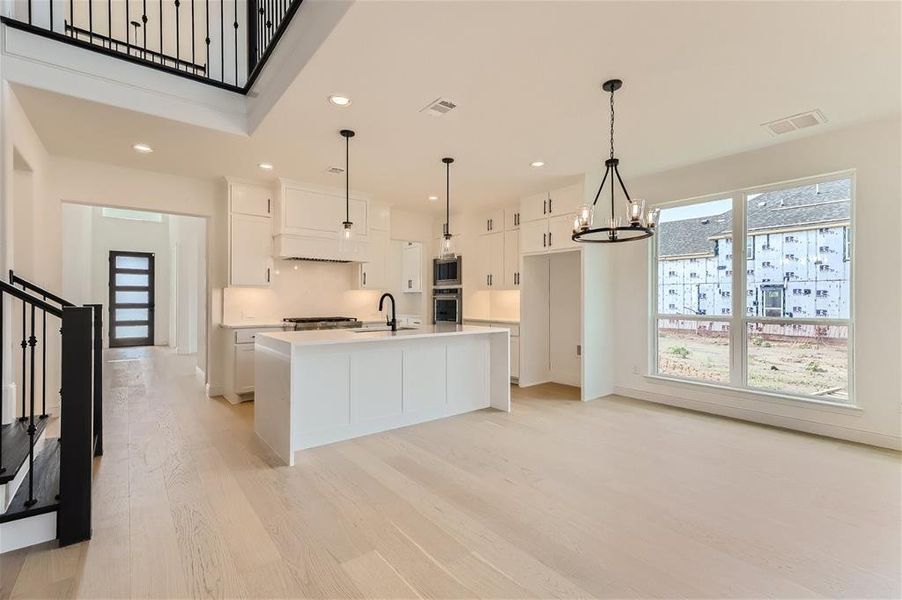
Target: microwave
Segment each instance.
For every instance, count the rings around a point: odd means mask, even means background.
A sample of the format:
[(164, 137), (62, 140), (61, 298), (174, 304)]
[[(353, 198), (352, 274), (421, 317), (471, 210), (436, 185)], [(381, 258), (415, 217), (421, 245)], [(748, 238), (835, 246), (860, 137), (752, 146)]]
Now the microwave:
[(462, 257), (458, 256), (453, 258), (438, 258), (434, 259), (433, 278), (433, 286), (437, 287), (458, 286), (462, 286)]

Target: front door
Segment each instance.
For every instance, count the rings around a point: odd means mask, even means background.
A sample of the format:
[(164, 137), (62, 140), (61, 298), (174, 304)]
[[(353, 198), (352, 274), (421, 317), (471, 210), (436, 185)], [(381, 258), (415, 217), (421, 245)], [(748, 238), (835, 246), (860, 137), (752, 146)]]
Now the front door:
[(109, 292), (110, 296), (109, 347), (137, 346), (154, 345), (154, 253), (111, 251), (109, 255)]

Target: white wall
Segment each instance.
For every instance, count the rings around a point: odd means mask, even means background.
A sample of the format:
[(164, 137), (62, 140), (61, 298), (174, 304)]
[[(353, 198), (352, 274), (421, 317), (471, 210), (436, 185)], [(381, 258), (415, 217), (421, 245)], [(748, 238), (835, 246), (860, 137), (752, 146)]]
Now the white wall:
[(551, 381), (574, 386), (580, 385), (580, 359), (577, 353), (577, 347), (581, 342), (581, 259), (579, 251), (552, 254), (549, 258), (549, 300), (550, 304), (549, 321), (549, 355)]
[(770, 147), (628, 181), (632, 195), (658, 202), (687, 198), (855, 168), (856, 189), (853, 207), (854, 249), (854, 394), (858, 409), (827, 406), (748, 393), (722, 391), (685, 384), (661, 383), (632, 372), (648, 373), (648, 325), (644, 309), (649, 303), (649, 244), (625, 244), (617, 256), (611, 284), (615, 297), (614, 338), (617, 344), (614, 378), (617, 393), (746, 419), (890, 447), (900, 447), (900, 406), (902, 402), (902, 344), (899, 333), (902, 328), (902, 249), (899, 242), (902, 199), (900, 136), (902, 125), (898, 117), (871, 122)]
[(169, 344), (180, 354), (191, 354), (198, 353), (198, 368), (205, 369), (206, 296), (205, 291), (206, 247), (205, 219), (179, 215), (168, 216), (168, 234), (170, 269), (170, 279), (169, 302), (170, 309), (169, 328)]

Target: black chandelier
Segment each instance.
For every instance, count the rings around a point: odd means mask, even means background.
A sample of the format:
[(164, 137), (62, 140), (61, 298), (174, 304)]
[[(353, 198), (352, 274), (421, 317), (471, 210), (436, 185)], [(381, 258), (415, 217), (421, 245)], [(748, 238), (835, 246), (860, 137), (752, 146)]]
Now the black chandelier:
[[(601, 183), (591, 206), (581, 206), (574, 220), (572, 239), (577, 242), (588, 243), (612, 243), (644, 239), (653, 236), (659, 212), (657, 208), (646, 213), (644, 200), (632, 200), (618, 170), (619, 159), (614, 157), (614, 92), (622, 86), (622, 80), (613, 79), (605, 82), (602, 86), (603, 90), (610, 93), (610, 156), (605, 162), (606, 169)], [(594, 225), (596, 219), (595, 206), (610, 175), (611, 182), (610, 218), (604, 218), (599, 227)], [(625, 222), (615, 212), (615, 176), (624, 194), (627, 206), (627, 218)]]

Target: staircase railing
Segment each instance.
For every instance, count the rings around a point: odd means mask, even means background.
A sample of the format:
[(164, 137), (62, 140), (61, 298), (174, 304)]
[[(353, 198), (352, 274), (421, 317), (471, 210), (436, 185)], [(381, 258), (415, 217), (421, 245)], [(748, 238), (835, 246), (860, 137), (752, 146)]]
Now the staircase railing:
[[(57, 498), (38, 498), (35, 486), (35, 449), (40, 421), (48, 418), (47, 403), (47, 317), (59, 319), (61, 344), (60, 361), (61, 385), (60, 393), (65, 416), (60, 416), (59, 482), (57, 536), (61, 545), (82, 541), (91, 537), (91, 506), (92, 458), (102, 452), (102, 333), (102, 305), (80, 307), (10, 272), (10, 283), (0, 281), (0, 340), (4, 339), (8, 294), (10, 302), (10, 320), (16, 316), (15, 301), (21, 303), (22, 328), (20, 345), (22, 349), (21, 371), (16, 388), (21, 399), (17, 421), (27, 423), (28, 449), (28, 471), (22, 485), (27, 487), (27, 498), (23, 504), (26, 510), (41, 501), (41, 505), (54, 504)], [(39, 345), (41, 350), (40, 413), (38, 409), (37, 351)], [(7, 360), (5, 343), (0, 348), (0, 375)], [(5, 465), (0, 453), (0, 471), (12, 467), (18, 469), (20, 465)], [(38, 332), (39, 315), (41, 326)]]
[(244, 94), (248, 92), (303, 0), (118, 0), (25, 0), (11, 3), (11, 14), (4, 15), (1, 22), (16, 28), (215, 86)]

